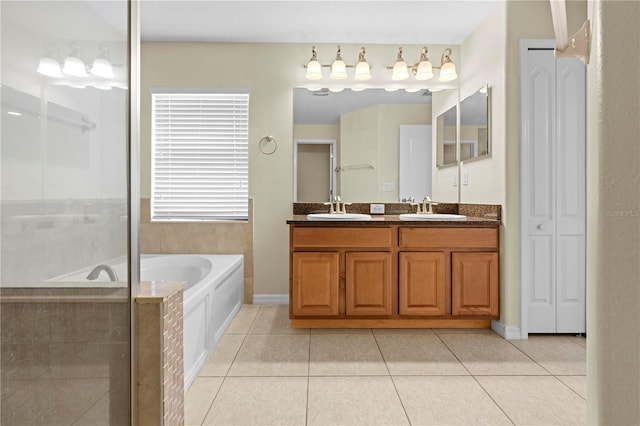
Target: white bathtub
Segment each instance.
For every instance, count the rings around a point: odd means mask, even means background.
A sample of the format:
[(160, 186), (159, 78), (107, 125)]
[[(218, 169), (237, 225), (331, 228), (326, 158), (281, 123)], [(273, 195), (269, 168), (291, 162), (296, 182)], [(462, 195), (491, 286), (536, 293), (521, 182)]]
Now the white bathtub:
[[(184, 368), (185, 390), (188, 389), (216, 345), (235, 314), (242, 305), (244, 297), (244, 267), (242, 255), (218, 255), (192, 254), (160, 255), (146, 254), (141, 256), (140, 269), (140, 281), (151, 281), (157, 285), (164, 281), (187, 281), (183, 298), (184, 328)], [(106, 272), (101, 273), (96, 281), (88, 281), (86, 277), (92, 267), (48, 280), (47, 287), (84, 287), (103, 288), (126, 287), (126, 282), (109, 282)], [(107, 263), (114, 269), (121, 280), (127, 276), (126, 264), (123, 259), (116, 259)]]
[(244, 298), (244, 272), (242, 255), (143, 255), (141, 262), (141, 281), (159, 282), (164, 281), (188, 281), (184, 293), (184, 367), (185, 391), (188, 389), (216, 345), (235, 314), (241, 306)]

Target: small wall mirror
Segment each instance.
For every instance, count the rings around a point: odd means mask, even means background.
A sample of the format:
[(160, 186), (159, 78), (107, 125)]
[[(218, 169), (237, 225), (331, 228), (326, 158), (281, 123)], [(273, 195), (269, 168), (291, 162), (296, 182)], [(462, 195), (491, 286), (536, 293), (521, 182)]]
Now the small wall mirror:
[(457, 124), (457, 106), (456, 104), (442, 114), (438, 115), (436, 119), (436, 141), (437, 145), (436, 158), (436, 163), (437, 167), (441, 167), (455, 164), (457, 163), (456, 148)]
[(490, 87), (484, 86), (472, 95), (464, 99), (460, 104), (460, 157), (461, 161), (490, 156), (490, 133), (489, 129), (490, 117)]

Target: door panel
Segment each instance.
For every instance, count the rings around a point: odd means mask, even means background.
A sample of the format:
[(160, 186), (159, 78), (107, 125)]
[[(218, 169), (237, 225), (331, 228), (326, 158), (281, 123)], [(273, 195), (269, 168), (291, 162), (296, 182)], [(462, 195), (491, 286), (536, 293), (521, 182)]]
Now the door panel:
[(523, 286), (529, 290), (523, 293), (527, 322), (523, 329), (527, 333), (584, 332), (585, 318), (585, 256), (586, 172), (585, 67), (576, 59), (555, 59), (552, 48), (546, 49), (535, 47), (530, 43), (522, 45), (521, 66), (521, 109), (522, 113), (521, 166), (521, 183), (522, 241), (521, 274)]
[(337, 316), (339, 308), (339, 254), (335, 252), (306, 252), (302, 253), (293, 253), (292, 314), (298, 316)]
[(392, 301), (391, 254), (386, 252), (352, 252), (346, 254), (346, 315), (372, 315), (389, 316), (393, 314)]
[(399, 314), (404, 315), (433, 316), (446, 315), (445, 252), (401, 252), (399, 256)]
[(431, 125), (400, 125), (399, 180), (399, 199), (414, 197), (416, 200), (432, 195), (432, 172), (431, 168), (432, 150), (431, 137), (432, 139)]

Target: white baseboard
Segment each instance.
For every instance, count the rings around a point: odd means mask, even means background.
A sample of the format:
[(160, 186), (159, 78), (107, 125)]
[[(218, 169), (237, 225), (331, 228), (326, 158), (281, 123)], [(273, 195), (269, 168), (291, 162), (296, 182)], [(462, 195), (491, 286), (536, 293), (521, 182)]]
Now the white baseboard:
[(254, 294), (253, 299), (253, 304), (264, 304), (285, 305), (289, 305), (289, 294)]
[(491, 328), (498, 334), (504, 338), (508, 340), (518, 340), (522, 339), (520, 327), (518, 326), (508, 326), (503, 323), (499, 321), (493, 320), (491, 324)]

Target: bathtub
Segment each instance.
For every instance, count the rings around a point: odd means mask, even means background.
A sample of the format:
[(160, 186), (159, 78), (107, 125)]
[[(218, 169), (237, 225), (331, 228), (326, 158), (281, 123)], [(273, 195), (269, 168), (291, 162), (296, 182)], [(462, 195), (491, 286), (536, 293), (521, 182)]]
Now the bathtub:
[[(186, 254), (167, 255), (145, 254), (141, 256), (140, 269), (140, 281), (150, 281), (154, 285), (159, 285), (164, 281), (187, 281), (183, 296), (183, 314), (184, 318), (183, 329), (185, 391), (188, 389), (234, 316), (241, 306), (244, 298), (244, 264), (242, 255), (206, 255)], [(96, 281), (87, 281), (86, 276), (92, 268), (88, 268), (48, 280), (51, 287), (98, 287), (103, 288), (126, 287), (126, 282), (109, 282), (106, 273), (101, 273)], [(107, 263), (116, 271), (120, 280), (127, 276), (126, 264), (121, 258)]]
[(141, 260), (141, 281), (150, 281), (156, 284), (163, 281), (187, 281), (183, 296), (184, 330), (183, 334), (185, 391), (188, 389), (226, 329), (232, 319), (243, 303), (244, 295), (244, 268), (242, 255), (142, 255)]

